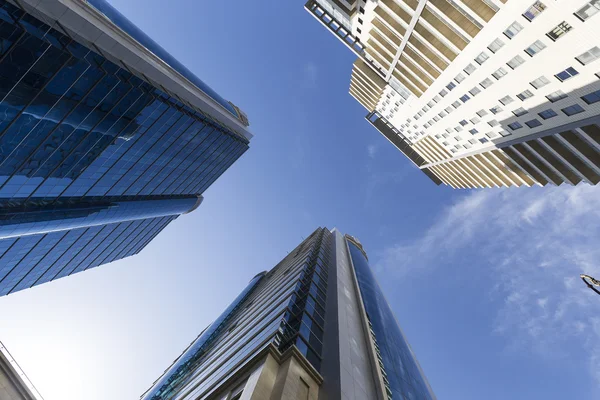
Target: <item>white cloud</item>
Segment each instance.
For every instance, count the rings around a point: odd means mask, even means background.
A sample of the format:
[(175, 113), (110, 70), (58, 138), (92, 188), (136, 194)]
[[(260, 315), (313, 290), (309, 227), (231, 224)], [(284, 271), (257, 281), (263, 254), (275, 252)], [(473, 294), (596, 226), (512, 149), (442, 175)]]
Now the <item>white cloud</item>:
[(369, 158), (374, 159), (378, 149), (377, 145), (373, 144), (367, 146), (367, 150)]
[[(595, 187), (581, 185), (576, 187), (559, 187), (499, 190), (482, 190), (469, 193), (454, 204), (440, 211), (441, 215), (425, 233), (414, 240), (389, 247), (379, 255), (376, 267), (389, 276), (403, 276), (415, 273), (434, 273), (437, 264), (453, 265), (451, 257), (467, 254), (477, 265), (456, 264), (454, 274), (471, 274), (490, 283), (492, 300), (500, 300), (492, 331), (505, 337), (522, 351), (530, 350), (541, 356), (575, 357), (575, 354), (589, 354), (587, 362), (590, 374), (600, 386), (600, 356), (589, 348), (595, 348), (600, 340), (600, 317), (594, 317), (600, 310), (600, 297), (591, 292), (579, 279), (580, 272), (600, 277), (600, 190)], [(549, 346), (555, 350), (548, 353)]]
[(304, 66), (303, 75), (303, 86), (307, 89), (311, 89), (316, 88), (317, 84), (318, 73), (318, 69), (315, 63), (311, 62), (307, 62)]

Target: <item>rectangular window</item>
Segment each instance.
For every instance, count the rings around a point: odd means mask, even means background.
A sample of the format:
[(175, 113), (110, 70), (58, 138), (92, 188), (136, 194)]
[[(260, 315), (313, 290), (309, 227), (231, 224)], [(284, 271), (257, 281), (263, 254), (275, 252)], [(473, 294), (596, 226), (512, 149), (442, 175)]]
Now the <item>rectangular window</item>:
[(362, 15), (363, 13), (364, 15), (365, 11), (363, 7), (361, 7), (360, 6), (359, 11)]
[(435, 122), (439, 122), (440, 118), (440, 117), (436, 115), (436, 117), (435, 115), (433, 119)]
[(576, 114), (581, 113), (585, 111), (583, 107), (582, 106), (578, 104), (574, 104), (574, 105), (562, 109), (562, 112), (568, 116), (571, 116)]
[(458, 83), (462, 83), (460, 82), (464, 81), (465, 77), (463, 74), (459, 73), (455, 78), (455, 81)]
[(532, 57), (546, 48), (546, 45), (542, 42), (540, 40), (536, 40), (536, 41), (529, 46), (529, 47), (524, 50), (528, 55)]
[(514, 131), (522, 128), (522, 125), (517, 121), (507, 125), (509, 128)]
[(453, 90), (456, 86), (457, 85), (452, 82), (450, 82), (446, 87), (449, 91)]
[(519, 117), (528, 113), (528, 111), (522, 107), (512, 111), (513, 114), (517, 117)]
[(563, 71), (562, 71), (555, 75), (555, 76), (559, 81), (563, 82), (579, 74), (574, 68), (570, 67)]
[(572, 30), (572, 26), (570, 25), (565, 21), (563, 21), (554, 28), (554, 29), (547, 33), (547, 35), (551, 40), (555, 41), (557, 40), (571, 30)]
[(549, 94), (545, 97), (549, 98), (547, 99), (553, 103), (563, 99), (567, 97), (567, 94), (560, 90), (557, 91)]
[(468, 64), (466, 68), (464, 68), (464, 72), (469, 75), (473, 73), (476, 69), (476, 68), (472, 63)]
[(515, 21), (515, 22), (508, 27), (504, 32), (505, 35), (510, 39), (511, 39), (519, 33), (523, 28), (523, 27), (520, 23)]
[(479, 88), (475, 87), (473, 88), (468, 92), (473, 96), (475, 96), (481, 92), (481, 90)]
[(357, 19), (359, 24), (363, 24), (363, 20), (360, 18)]
[(496, 106), (491, 108), (490, 107), (490, 112), (495, 115), (498, 114), (498, 113), (503, 111), (503, 110), (500, 106)]
[(457, 108), (461, 106), (461, 103), (458, 101), (454, 101), (456, 102), (452, 103), (452, 106), (455, 108)]
[(491, 79), (487, 78), (486, 79), (481, 82), (480, 81), (480, 86), (481, 86), (485, 89), (492, 85), (493, 83), (493, 81)]
[(477, 113), (478, 116), (481, 117), (482, 117), (488, 114), (488, 112), (482, 109), (483, 110), (479, 110)]
[(477, 129), (472, 129), (468, 131), (473, 135), (477, 134), (478, 133)]
[(455, 108), (449, 107), (448, 107), (444, 110), (448, 113), (451, 113), (454, 109)]
[(536, 89), (539, 89), (544, 86), (550, 83), (550, 80), (544, 76), (542, 76), (529, 83)]
[(489, 50), (493, 53), (497, 53), (497, 51), (503, 47), (505, 43), (500, 39), (498, 38), (499, 39), (495, 39), (488, 47)]
[(439, 117), (443, 118), (448, 114), (444, 111), (442, 111), (438, 114), (439, 116)]
[(469, 123), (465, 120), (462, 120), (458, 123), (462, 126), (464, 126), (468, 124)]
[(517, 95), (517, 96), (521, 101), (525, 101), (527, 99), (531, 97), (533, 97), (534, 94), (530, 91), (529, 90), (525, 90)]
[(550, 109), (549, 109), (542, 111), (538, 114), (542, 119), (546, 120), (554, 117), (558, 115), (557, 114), (554, 110)]
[(523, 15), (527, 20), (532, 21), (541, 13), (546, 9), (546, 6), (540, 1), (536, 1), (533, 5), (528, 8)]
[(593, 92), (582, 97), (581, 97), (588, 105), (596, 103), (600, 101), (600, 90)]
[(439, 94), (441, 97), (445, 97), (448, 93), (449, 92), (445, 89), (443, 89), (443, 90), (439, 92)]
[(489, 59), (489, 57), (485, 52), (481, 52), (475, 59), (475, 61), (480, 65), (482, 65), (485, 61)]
[(492, 74), (492, 76), (498, 80), (500, 79), (507, 74), (507, 71), (503, 68), (501, 67)]
[(576, 12), (573, 14), (583, 21), (585, 21), (600, 11), (600, 0), (592, 0), (587, 4)]
[(461, 137), (460, 136), (456, 136), (453, 138), (457, 141), (460, 141), (461, 139)]
[(475, 144), (477, 143), (477, 139), (471, 139), (470, 138), (469, 143), (474, 144)]
[(458, 126), (453, 129), (457, 132), (459, 132), (463, 130), (462, 126)]
[(471, 119), (470, 118), (470, 122), (475, 125), (476, 124), (480, 122), (480, 119), (476, 117), (475, 117)]
[(525, 122), (525, 124), (530, 128), (534, 128), (542, 125), (542, 124), (539, 120), (535, 119)]
[(600, 58), (600, 48), (596, 46), (586, 52), (577, 57), (576, 56), (576, 60), (580, 62), (582, 65), (586, 65)]
[(489, 125), (492, 127), (498, 126), (499, 124), (500, 123), (496, 120), (492, 120), (488, 122), (488, 126)]
[(362, 32), (360, 28), (355, 29), (357, 30), (357, 33), (361, 34)]
[(436, 104), (432, 101), (431, 101), (427, 103), (427, 106), (431, 108)]
[(494, 132), (487, 132), (485, 135), (489, 138), (493, 138), (497, 136), (499, 136)]
[(504, 97), (499, 100), (499, 101), (501, 104), (507, 106), (505, 105), (509, 104), (515, 100), (511, 98), (513, 97), (507, 96)]
[(487, 143), (488, 141), (489, 140), (485, 138), (482, 138), (478, 140), (483, 144)]
[(521, 56), (517, 55), (506, 64), (514, 70), (519, 66), (522, 65), (525, 61)]

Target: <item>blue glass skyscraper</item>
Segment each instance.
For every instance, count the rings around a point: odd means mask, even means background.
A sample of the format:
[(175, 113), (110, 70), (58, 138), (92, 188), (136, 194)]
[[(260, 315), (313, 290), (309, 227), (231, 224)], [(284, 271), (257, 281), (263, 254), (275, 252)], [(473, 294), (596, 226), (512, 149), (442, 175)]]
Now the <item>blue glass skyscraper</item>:
[(254, 276), (243, 291), (219, 317), (197, 337), (141, 398), (144, 400), (230, 400), (253, 399), (287, 400), (294, 399), (327, 400), (436, 400), (435, 396), (405, 336), (399, 326), (372, 272), (362, 244), (354, 237), (342, 234), (336, 229), (319, 228), (269, 271)]
[(238, 107), (225, 100), (103, 0), (76, 1), (40, 0), (0, 1), (0, 296), (139, 253), (163, 229), (180, 215), (194, 210), (201, 202), (203, 192), (249, 148), (248, 118)]

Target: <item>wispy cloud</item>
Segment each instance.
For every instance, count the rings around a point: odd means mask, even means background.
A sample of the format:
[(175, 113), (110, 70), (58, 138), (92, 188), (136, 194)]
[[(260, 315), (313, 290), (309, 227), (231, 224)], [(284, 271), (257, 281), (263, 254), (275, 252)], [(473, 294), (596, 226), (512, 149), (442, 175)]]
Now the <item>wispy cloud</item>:
[(369, 158), (374, 159), (376, 155), (378, 148), (378, 146), (374, 144), (371, 144), (367, 146), (367, 151)]
[(547, 356), (551, 347), (553, 356), (570, 357), (574, 354), (587, 353), (590, 374), (600, 386), (600, 358), (595, 351), (586, 351), (588, 346), (595, 347), (600, 340), (600, 298), (589, 291), (579, 280), (580, 272), (600, 277), (600, 193), (596, 187), (583, 185), (576, 187), (542, 188), (479, 191), (468, 194), (456, 203), (441, 211), (441, 217), (422, 235), (414, 240), (389, 247), (380, 254), (375, 265), (388, 275), (398, 277), (416, 273), (434, 273), (437, 265), (443, 264), (446, 269), (454, 256), (467, 255), (476, 265), (456, 264), (453, 274), (471, 274), (491, 285), (492, 300), (499, 304), (491, 332), (506, 336), (513, 346)]
[(317, 87), (318, 69), (315, 63), (311, 62), (307, 62), (304, 66), (303, 73), (303, 87), (306, 89), (313, 89)]

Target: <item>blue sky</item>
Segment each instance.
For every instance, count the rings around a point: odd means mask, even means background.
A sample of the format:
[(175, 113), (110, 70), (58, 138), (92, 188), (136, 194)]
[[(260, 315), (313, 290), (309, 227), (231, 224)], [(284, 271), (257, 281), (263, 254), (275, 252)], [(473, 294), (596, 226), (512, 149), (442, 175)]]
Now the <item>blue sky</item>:
[(217, 316), (258, 271), (269, 269), (318, 226), (334, 227), (361, 238), (382, 286), (439, 400), (595, 399), (600, 389), (600, 357), (596, 348), (600, 337), (600, 299), (577, 280), (581, 271), (599, 276), (600, 198), (597, 187), (574, 187), (461, 191), (435, 186), (364, 120), (365, 110), (347, 94), (353, 55), (303, 9), (303, 1), (221, 2), (178, 1), (168, 8), (160, 0), (112, 0), (115, 6), (227, 99), (237, 104), (248, 114), (254, 135), (250, 150), (205, 193), (205, 201), (197, 211), (174, 222), (138, 256), (0, 298), (0, 337), (47, 400), (137, 399), (209, 322)]

